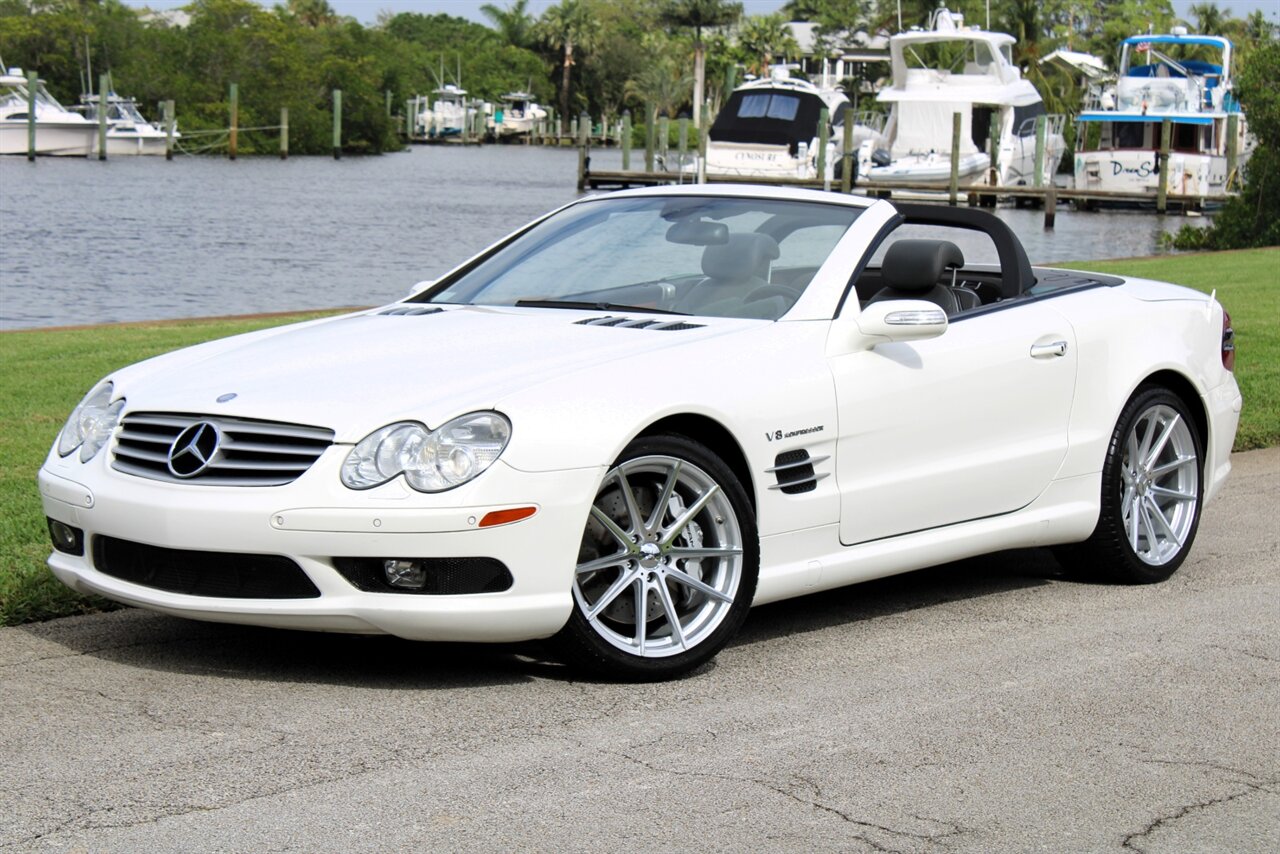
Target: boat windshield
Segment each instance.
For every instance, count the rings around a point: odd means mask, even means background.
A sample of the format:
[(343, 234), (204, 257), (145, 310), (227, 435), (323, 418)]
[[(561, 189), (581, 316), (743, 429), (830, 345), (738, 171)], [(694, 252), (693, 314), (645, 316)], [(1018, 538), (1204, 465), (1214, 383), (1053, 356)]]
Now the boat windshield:
[(957, 75), (989, 75), (997, 73), (1000, 64), (998, 55), (987, 42), (963, 39), (925, 41), (904, 45), (903, 58), (907, 69), (925, 69)]
[(557, 213), (415, 299), (421, 302), (482, 305), (612, 309), (777, 320), (790, 308), (862, 209), (847, 205), (746, 198), (714, 198), (695, 196), (652, 197), (590, 200)]

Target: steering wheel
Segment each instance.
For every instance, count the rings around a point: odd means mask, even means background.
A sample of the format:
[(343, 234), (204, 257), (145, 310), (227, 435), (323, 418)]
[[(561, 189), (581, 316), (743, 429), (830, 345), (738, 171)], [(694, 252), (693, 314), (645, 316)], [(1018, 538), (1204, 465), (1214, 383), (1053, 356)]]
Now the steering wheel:
[(780, 296), (790, 300), (793, 305), (801, 295), (801, 291), (786, 285), (776, 284), (768, 284), (755, 289), (746, 296), (744, 303), (748, 303), (776, 296)]

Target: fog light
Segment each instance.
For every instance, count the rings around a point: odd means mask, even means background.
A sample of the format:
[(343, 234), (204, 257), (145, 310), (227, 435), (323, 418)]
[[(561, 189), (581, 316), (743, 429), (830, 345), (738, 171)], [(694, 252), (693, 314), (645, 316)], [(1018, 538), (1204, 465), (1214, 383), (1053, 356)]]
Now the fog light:
[(395, 559), (383, 560), (383, 568), (387, 583), (393, 587), (408, 589), (422, 589), (426, 582), (426, 570), (422, 563), (418, 561)]
[(53, 546), (55, 550), (75, 556), (82, 556), (84, 552), (83, 534), (82, 530), (75, 528), (64, 523), (47, 517), (47, 523)]

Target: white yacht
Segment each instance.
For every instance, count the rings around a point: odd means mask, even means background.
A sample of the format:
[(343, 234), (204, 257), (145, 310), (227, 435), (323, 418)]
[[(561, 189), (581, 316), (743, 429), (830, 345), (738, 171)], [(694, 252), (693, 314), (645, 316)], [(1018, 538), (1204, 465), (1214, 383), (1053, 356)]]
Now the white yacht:
[(546, 110), (534, 101), (535, 96), (527, 91), (517, 91), (504, 94), (500, 97), (501, 104), (488, 121), (490, 134), (496, 139), (506, 139), (526, 137), (534, 132), (539, 121), (547, 118), (548, 114)]
[(444, 84), (433, 91), (434, 101), (425, 116), (426, 137), (432, 139), (462, 135), (469, 112), (466, 102), (467, 91), (454, 84)]
[[(107, 153), (109, 157), (121, 155), (164, 155), (166, 151), (166, 132), (162, 124), (148, 122), (141, 113), (134, 99), (122, 97), (110, 91), (106, 96), (107, 112)], [(96, 126), (102, 98), (98, 95), (82, 95), (80, 108), (88, 119)], [(182, 136), (175, 128), (174, 139), (178, 139)], [(95, 135), (93, 151), (97, 152), (97, 139)]]
[(1081, 138), (1086, 144), (1075, 155), (1075, 186), (1079, 189), (1150, 194), (1154, 200), (1158, 187), (1158, 161), (1163, 119), (1171, 119), (1172, 129), (1167, 188), (1170, 193), (1198, 196), (1221, 195), (1228, 189), (1228, 145), (1229, 117), (1236, 116), (1235, 141), (1238, 168), (1247, 161), (1255, 141), (1248, 135), (1244, 114), (1232, 91), (1232, 42), (1220, 36), (1188, 35), (1185, 28), (1175, 27), (1170, 35), (1136, 35), (1122, 42), (1120, 64), (1114, 91), (1104, 95), (1098, 109), (1083, 111), (1078, 117)]
[[(706, 155), (707, 174), (770, 177), (831, 178), (836, 174), (835, 162), (842, 138), (844, 121), (852, 118), (848, 98), (834, 85), (841, 73), (825, 74), (820, 82), (831, 82), (830, 87), (791, 77), (788, 66), (775, 66), (768, 77), (752, 80), (734, 89), (709, 130)], [(833, 126), (830, 134), (824, 176), (817, 173), (820, 113), (823, 108), (827, 109)], [(859, 125), (862, 136), (875, 135), (874, 129)]]
[[(860, 146), (858, 181), (863, 184), (913, 182), (945, 187), (950, 180), (954, 113), (961, 114), (959, 180), (962, 185), (984, 179), (990, 170), (989, 140), (994, 135), (998, 141), (996, 182), (1002, 186), (1034, 185), (1036, 119), (1047, 114), (1041, 96), (1012, 61), (1013, 36), (965, 26), (963, 17), (940, 6), (931, 17), (929, 30), (916, 28), (890, 37), (892, 85), (878, 93), (877, 100), (891, 107), (884, 131), (886, 146), (869, 140)], [(1046, 116), (1044, 183), (1049, 183), (1064, 150), (1063, 116)]]
[[(42, 81), (37, 83), (35, 94), (36, 135), (35, 146), (37, 154), (61, 156), (87, 156), (94, 150), (97, 127), (84, 117), (63, 107), (49, 92)], [(13, 68), (0, 77), (0, 154), (25, 154), (28, 150), (28, 128), (29, 100), (28, 81), (21, 69)]]

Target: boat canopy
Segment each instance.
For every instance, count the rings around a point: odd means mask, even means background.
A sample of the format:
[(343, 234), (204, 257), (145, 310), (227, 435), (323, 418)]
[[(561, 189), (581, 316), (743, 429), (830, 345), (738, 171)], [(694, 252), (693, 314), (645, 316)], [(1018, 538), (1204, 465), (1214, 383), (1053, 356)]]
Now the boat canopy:
[(771, 145), (785, 145), (794, 150), (801, 142), (808, 143), (816, 136), (819, 116), (826, 103), (816, 94), (789, 88), (747, 88), (734, 91), (725, 106), (718, 114), (709, 132), (710, 139), (717, 142), (748, 143)]
[(1166, 113), (1137, 114), (1131, 113), (1098, 112), (1080, 113), (1076, 120), (1084, 122), (1161, 122), (1166, 118), (1175, 124), (1202, 125), (1211, 125), (1214, 121), (1213, 116), (1199, 115), (1182, 115)]
[(1177, 66), (1165, 63), (1155, 63), (1130, 67), (1125, 74), (1129, 77), (1155, 77), (1165, 75), (1172, 78), (1182, 78), (1188, 74), (1207, 77), (1207, 85), (1210, 89), (1217, 84), (1217, 79), (1222, 73), (1222, 65), (1201, 60), (1186, 59), (1177, 61)]
[(1121, 45), (1132, 46), (1143, 44), (1180, 44), (1213, 46), (1222, 49), (1231, 48), (1231, 42), (1226, 38), (1214, 36), (1196, 35), (1142, 35), (1126, 38)]

